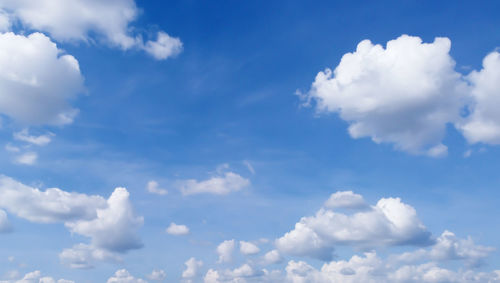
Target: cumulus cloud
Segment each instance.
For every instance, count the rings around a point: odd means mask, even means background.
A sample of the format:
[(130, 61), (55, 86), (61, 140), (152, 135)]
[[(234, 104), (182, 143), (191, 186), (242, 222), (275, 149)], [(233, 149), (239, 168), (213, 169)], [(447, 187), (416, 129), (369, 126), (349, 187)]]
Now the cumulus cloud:
[[(11, 17), (19, 21), (27, 28), (49, 33), (56, 40), (70, 42), (91, 42), (98, 41), (125, 50), (134, 48), (144, 50), (157, 59), (165, 59), (179, 53), (182, 49), (182, 42), (177, 38), (173, 38), (161, 30), (158, 34), (156, 40), (148, 40), (145, 44), (140, 34), (133, 34), (134, 28), (131, 23), (136, 20), (140, 12), (134, 0), (116, 0), (112, 1), (98, 0), (42, 0), (38, 1), (22, 0), (5, 0), (0, 3), (0, 11), (8, 12)], [(4, 22), (3, 26), (8, 26)]]
[(460, 239), (453, 233), (449, 231), (444, 231), (437, 239), (435, 244), (429, 250), (421, 249), (415, 251), (404, 253), (394, 260), (408, 262), (413, 262), (421, 260), (443, 261), (454, 260), (462, 260), (466, 262), (468, 266), (474, 267), (480, 265), (485, 258), (496, 249), (492, 247), (488, 247), (477, 245), (474, 242), (470, 237), (466, 239)]
[(84, 219), (65, 223), (71, 232), (86, 236), (91, 238), (93, 246), (115, 252), (124, 252), (133, 249), (141, 248), (142, 244), (140, 239), (136, 232), (143, 224), (143, 218), (135, 215), (129, 199), (129, 192), (124, 188), (116, 188), (107, 201), (107, 207), (96, 209), (97, 217), (90, 220), (84, 220)]
[(260, 252), (260, 248), (256, 245), (250, 242), (242, 241), (240, 241), (240, 252), (245, 255), (252, 255), (256, 254)]
[(192, 279), (198, 276), (199, 269), (203, 266), (203, 262), (197, 260), (193, 257), (192, 257), (185, 262), (186, 268), (183, 272), (182, 274), (182, 278), (186, 281), (190, 282)]
[(44, 191), (23, 184), (9, 177), (0, 175), (0, 207), (6, 210), (10, 213), (33, 222), (44, 223), (67, 222), (83, 219), (94, 219), (97, 215), (97, 209), (106, 207), (106, 200), (100, 196), (93, 196), (72, 192), (68, 192), (55, 188), (50, 188)]
[(0, 283), (74, 283), (74, 281), (63, 279), (55, 280), (54, 278), (46, 276), (42, 276), (42, 274), (40, 271), (36, 270), (37, 271), (30, 272), (24, 275), (21, 279), (15, 280), (0, 281)]
[(9, 32), (0, 34), (0, 63), (3, 67), (0, 71), (0, 113), (22, 123), (35, 125), (44, 124), (55, 124), (59, 125), (71, 123), (78, 111), (70, 106), (70, 102), (75, 98), (77, 94), (83, 91), (83, 79), (80, 73), (78, 61), (72, 55), (65, 55), (46, 35), (39, 33), (34, 33), (28, 36), (19, 35)]
[(117, 271), (116, 271), (114, 275), (107, 280), (107, 283), (146, 283), (148, 282), (144, 280), (139, 278), (136, 278), (129, 273), (126, 269), (121, 269)]
[(331, 260), (335, 245), (348, 245), (363, 248), (370, 248), (383, 246), (406, 245), (427, 245), (432, 243), (431, 235), (418, 218), (414, 208), (404, 203), (398, 198), (381, 198), (375, 206), (348, 214), (341, 213), (322, 207), (315, 216), (303, 217), (295, 226), (293, 230), (276, 240), (276, 246), (280, 251), (291, 255), (308, 256), (325, 260)]
[(353, 193), (352, 191), (339, 191), (332, 194), (329, 199), (325, 202), (324, 206), (328, 208), (335, 209), (339, 208), (358, 209), (368, 207), (368, 206), (361, 195)]
[(165, 271), (160, 269), (160, 270), (155, 269), (155, 270), (151, 271), (153, 272), (146, 277), (149, 279), (155, 281), (163, 281), (166, 277), (166, 273)]
[(479, 71), (472, 71), (467, 78), (471, 82), (472, 86), (471, 94), (475, 102), (470, 107), (471, 114), (463, 121), (458, 124), (458, 128), (461, 130), (468, 142), (475, 143), (479, 142), (496, 145), (500, 144), (500, 115), (497, 106), (500, 105), (500, 53), (495, 51), (486, 56), (483, 61), (483, 68)]
[(72, 192), (67, 192), (54, 187), (43, 191), (23, 184), (11, 178), (4, 176), (0, 176), (0, 207), (10, 213), (33, 222), (42, 223), (63, 223), (71, 232), (90, 238), (91, 244), (78, 244), (61, 252), (60, 257), (62, 262), (74, 268), (90, 268), (94, 266), (94, 261), (111, 260), (120, 261), (120, 254), (143, 246), (136, 230), (143, 225), (143, 218), (135, 215), (129, 199), (129, 192), (124, 188), (116, 188), (107, 200), (100, 196), (93, 196)]
[(462, 81), (461, 75), (454, 70), (455, 62), (449, 54), (451, 43), (448, 38), (437, 38), (431, 43), (423, 43), (420, 38), (404, 35), (387, 43), (386, 48), (373, 44), (367, 39), (359, 43), (355, 52), (345, 54), (334, 71), (327, 69), (323, 72), (319, 72), (307, 96), (307, 100), (315, 100), (318, 112), (337, 112), (342, 119), (349, 123), (349, 134), (354, 138), (370, 137), (375, 143), (391, 143), (398, 149), (412, 153), (438, 156), (446, 154), (447, 148), (441, 142), (445, 134), (447, 124), (457, 121), (460, 117), (460, 110), (466, 98), (466, 83)]
[(181, 181), (179, 182), (179, 186), (181, 191), (183, 195), (190, 195), (206, 193), (210, 194), (223, 195), (238, 191), (250, 185), (250, 181), (235, 173), (231, 172), (226, 172), (219, 176), (215, 176), (207, 180), (199, 181), (192, 179)]
[(230, 262), (232, 260), (232, 256), (235, 248), (235, 240), (233, 239), (231, 240), (226, 240), (219, 244), (216, 250), (216, 251), (219, 256), (218, 261), (218, 263)]
[(373, 252), (359, 256), (355, 255), (348, 261), (342, 260), (326, 263), (318, 270), (307, 263), (303, 261), (290, 261), (286, 268), (286, 278), (287, 282), (302, 283), (343, 282), (349, 283), (362, 282), (376, 283), (391, 282), (403, 282), (408, 283), (427, 282), (431, 283), (444, 282), (454, 282), (458, 283), (475, 282), (500, 282), (500, 271), (486, 272), (479, 272), (468, 269), (456, 271), (440, 267), (437, 263), (433, 262), (411, 265), (389, 264), (378, 256)]
[(271, 250), (264, 255), (263, 260), (263, 264), (265, 265), (274, 264), (282, 262), (283, 259), (281, 255), (278, 250)]
[(51, 133), (43, 135), (36, 136), (32, 135), (30, 135), (28, 129), (27, 130), (26, 128), (22, 130), (13, 134), (14, 139), (36, 145), (40, 146), (44, 146), (50, 143), (51, 142), (51, 138), (54, 134)]
[(204, 277), (204, 282), (207, 283), (231, 282), (246, 282), (245, 278), (246, 279), (259, 276), (263, 273), (257, 270), (248, 264), (244, 264), (239, 267), (232, 270), (216, 271), (218, 270), (210, 269), (208, 270)]
[(173, 222), (172, 222), (166, 230), (167, 233), (173, 235), (185, 235), (189, 234), (189, 229), (187, 226), (183, 225), (179, 225)]
[(0, 233), (6, 233), (11, 231), (12, 229), (12, 227), (8, 219), (7, 215), (4, 211), (0, 209)]
[(149, 193), (154, 194), (160, 195), (164, 195), (168, 194), (168, 191), (164, 189), (160, 188), (158, 182), (157, 182), (153, 180), (147, 183), (146, 189)]

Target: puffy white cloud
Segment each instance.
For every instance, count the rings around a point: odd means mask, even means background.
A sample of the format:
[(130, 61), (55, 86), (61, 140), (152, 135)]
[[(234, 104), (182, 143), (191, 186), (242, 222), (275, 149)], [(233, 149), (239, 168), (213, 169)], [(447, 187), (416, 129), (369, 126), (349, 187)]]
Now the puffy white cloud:
[(46, 277), (41, 275), (43, 274), (40, 271), (36, 270), (37, 271), (30, 272), (24, 275), (24, 277), (18, 280), (13, 280), (1, 281), (0, 279), (0, 283), (74, 283), (74, 281), (63, 279), (56, 280), (51, 277)]
[(78, 41), (93, 42), (95, 37), (98, 41), (126, 50), (131, 48), (143, 49), (157, 59), (165, 59), (179, 53), (182, 49), (182, 44), (179, 39), (168, 36), (165, 32), (160, 31), (155, 41), (148, 40), (145, 44), (141, 36), (131, 33), (134, 29), (131, 24), (138, 16), (140, 12), (134, 0), (42, 0), (38, 1), (22, 0), (5, 0), (0, 3), (0, 10), (8, 11), (12, 17), (18, 20), (25, 26), (31, 29), (46, 32), (59, 41), (67, 41), (74, 42)]
[(165, 271), (160, 269), (160, 270), (155, 269), (155, 270), (151, 271), (153, 272), (146, 277), (149, 279), (155, 281), (161, 281), (165, 279), (166, 277), (166, 273)]
[(166, 230), (167, 233), (173, 235), (185, 235), (189, 234), (189, 229), (187, 226), (183, 225), (179, 225), (172, 222), (168, 228)]
[(83, 90), (83, 79), (80, 73), (78, 61), (72, 55), (66, 55), (46, 36), (40, 33), (34, 33), (28, 36), (19, 35), (10, 32), (0, 34), (0, 65), (4, 66), (0, 70), (0, 113), (8, 116), (22, 123), (31, 124), (70, 124), (78, 111), (70, 106), (70, 102)]
[(265, 265), (274, 264), (282, 262), (283, 259), (278, 250), (271, 250), (265, 254), (263, 258), (263, 262)]
[(43, 135), (37, 136), (30, 135), (28, 129), (25, 128), (19, 132), (15, 132), (13, 135), (14, 139), (25, 142), (40, 146), (44, 146), (51, 142), (51, 138), (54, 134), (51, 133)]
[(315, 216), (303, 217), (295, 226), (293, 230), (276, 240), (276, 246), (282, 252), (293, 255), (313, 257), (330, 261), (335, 245), (349, 245), (362, 248), (368, 248), (397, 245), (426, 245), (432, 242), (430, 234), (418, 218), (414, 208), (404, 203), (398, 198), (381, 198), (376, 205), (361, 211), (357, 211), (352, 214), (346, 214), (323, 208), (318, 211)]
[(158, 60), (162, 60), (172, 56), (178, 55), (182, 50), (183, 45), (179, 38), (175, 38), (170, 36), (164, 32), (158, 32), (156, 41), (150, 41), (152, 40), (147, 41), (143, 49)]
[(461, 130), (468, 142), (472, 143), (476, 143), (480, 142), (490, 144), (500, 144), (500, 114), (498, 110), (498, 105), (500, 105), (500, 53), (495, 51), (486, 56), (483, 61), (483, 68), (479, 71), (474, 71), (469, 74), (467, 78), (471, 82), (472, 86), (471, 92), (474, 102), (470, 107), (470, 116), (463, 121), (459, 123), (457, 127)]
[(232, 260), (232, 256), (235, 248), (235, 240), (233, 239), (231, 240), (226, 240), (219, 244), (217, 248), (216, 249), (217, 254), (219, 255), (218, 262), (221, 263), (225, 262), (229, 262)]
[(338, 282), (355, 283), (359, 282), (376, 283), (393, 282), (410, 283), (429, 282), (427, 283), (450, 282), (462, 283), (471, 282), (500, 282), (500, 271), (486, 272), (479, 272), (472, 270), (465, 270), (461, 269), (456, 271), (439, 267), (438, 263), (430, 262), (414, 265), (410, 265), (388, 264), (374, 253), (367, 253), (363, 256), (353, 256), (350, 260), (346, 261), (342, 260), (325, 263), (319, 270), (302, 261), (290, 261), (286, 268), (286, 281), (296, 283), (307, 283)]
[(26, 152), (22, 154), (15, 157), (14, 159), (14, 163), (24, 165), (34, 165), (36, 162), (38, 158), (38, 154), (35, 152), (33, 152), (29, 151), (31, 152)]
[(198, 276), (199, 267), (200, 269), (203, 265), (203, 262), (201, 261), (196, 260), (194, 257), (192, 257), (185, 262), (186, 268), (183, 272), (182, 274), (182, 278), (186, 280), (190, 280)]
[[(245, 279), (259, 276), (263, 274), (263, 272), (258, 271), (253, 268), (248, 264), (244, 264), (239, 267), (232, 270), (216, 271), (218, 270), (210, 269), (208, 270), (204, 278), (204, 282), (207, 283), (231, 282), (235, 283), (239, 282), (244, 283), (242, 282), (247, 282)], [(263, 282), (260, 277), (258, 282)]]
[(460, 239), (453, 233), (449, 231), (444, 231), (437, 239), (435, 244), (429, 249), (431, 250), (421, 249), (399, 255), (396, 259), (397, 261), (414, 262), (420, 260), (447, 261), (448, 260), (463, 260), (470, 266), (476, 266), (480, 264), (482, 260), (488, 256), (495, 248), (476, 245), (470, 237), (466, 239)]
[(90, 196), (83, 194), (63, 191), (57, 188), (50, 188), (44, 191), (23, 184), (9, 177), (0, 175), (0, 207), (6, 210), (10, 213), (33, 222), (49, 223), (58, 222), (66, 222), (84, 219), (94, 219), (97, 215), (96, 209), (106, 207), (106, 200), (99, 196)]
[(224, 195), (233, 192), (238, 191), (250, 185), (250, 181), (235, 173), (231, 172), (227, 172), (220, 176), (215, 176), (207, 180), (202, 181), (198, 181), (193, 179), (186, 180), (179, 182), (180, 189), (183, 195), (189, 195), (205, 193), (220, 195)]
[(325, 202), (324, 206), (328, 208), (336, 209), (337, 208), (342, 208), (357, 209), (364, 208), (368, 206), (361, 195), (353, 193), (352, 191), (339, 191), (332, 194), (329, 199)]
[(129, 192), (124, 188), (116, 188), (107, 201), (107, 207), (96, 209), (97, 217), (90, 220), (79, 220), (72, 222), (66, 222), (66, 225), (71, 231), (91, 238), (93, 246), (115, 252), (124, 252), (131, 249), (141, 248), (142, 244), (140, 239), (136, 232), (143, 223), (143, 218), (135, 215), (129, 199)]
[(446, 125), (457, 121), (460, 117), (460, 111), (466, 101), (467, 87), (460, 74), (454, 70), (455, 62), (449, 54), (451, 43), (448, 38), (437, 38), (431, 43), (423, 43), (419, 37), (403, 35), (399, 38), (387, 42), (386, 48), (373, 44), (368, 40), (364, 40), (359, 43), (355, 52), (345, 54), (334, 71), (328, 69), (318, 73), (311, 89), (305, 96), (308, 101), (315, 100), (318, 112), (334, 112), (339, 114), (341, 118), (349, 123), (349, 135), (354, 138), (370, 137), (375, 143), (392, 143), (396, 149), (416, 154), (425, 154), (433, 156), (441, 156), (447, 153), (447, 147), (441, 143), (446, 131)]
[(157, 182), (153, 180), (147, 183), (146, 190), (150, 193), (160, 195), (164, 195), (168, 194), (168, 191), (164, 189), (160, 188), (158, 182)]
[(114, 276), (110, 277), (107, 281), (107, 283), (145, 283), (148, 282), (144, 280), (139, 278), (136, 278), (129, 273), (126, 269), (122, 269), (115, 272)]
[(245, 255), (252, 255), (256, 254), (260, 252), (260, 248), (256, 245), (250, 242), (242, 241), (240, 241), (240, 252)]
[(4, 211), (0, 209), (0, 233), (4, 233), (9, 232), (12, 230), (12, 227), (8, 219), (7, 215)]

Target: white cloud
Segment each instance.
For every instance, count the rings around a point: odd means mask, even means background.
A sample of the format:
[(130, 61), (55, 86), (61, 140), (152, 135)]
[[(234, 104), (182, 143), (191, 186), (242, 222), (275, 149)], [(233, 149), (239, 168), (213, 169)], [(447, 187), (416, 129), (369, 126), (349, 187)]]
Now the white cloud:
[(250, 242), (240, 241), (240, 252), (245, 255), (252, 255), (256, 254), (260, 252), (260, 248), (256, 245)]
[(0, 233), (4, 233), (9, 232), (12, 230), (12, 227), (8, 219), (7, 215), (4, 211), (0, 209)]
[(332, 194), (328, 200), (324, 204), (325, 207), (334, 209), (338, 208), (359, 209), (368, 207), (368, 206), (361, 195), (353, 193), (352, 191), (339, 191)]
[(460, 111), (466, 101), (467, 87), (460, 74), (454, 70), (455, 62), (449, 54), (451, 43), (448, 38), (437, 38), (431, 43), (422, 43), (421, 38), (404, 35), (388, 42), (385, 49), (380, 45), (374, 45), (368, 39), (359, 43), (355, 52), (345, 54), (334, 71), (328, 69), (318, 73), (311, 89), (305, 96), (308, 101), (315, 100), (318, 112), (334, 112), (339, 114), (341, 118), (349, 123), (349, 135), (354, 138), (370, 137), (375, 143), (389, 143), (394, 145), (396, 149), (416, 154), (425, 154), (433, 156), (446, 155), (447, 149), (441, 142), (445, 134), (447, 124), (456, 122), (460, 117)]
[(97, 248), (91, 245), (83, 244), (77, 244), (71, 248), (65, 249), (59, 254), (59, 258), (63, 264), (76, 269), (88, 269), (96, 267), (96, 262), (105, 261), (116, 262), (120, 262), (122, 259), (117, 253), (103, 249)]
[(28, 28), (49, 33), (52, 37), (59, 41), (78, 42), (76, 41), (91, 42), (98, 41), (125, 50), (134, 48), (144, 50), (157, 59), (165, 59), (179, 53), (182, 49), (182, 44), (179, 39), (168, 36), (165, 32), (160, 31), (155, 41), (148, 40), (145, 45), (141, 35), (133, 33), (134, 28), (131, 24), (138, 16), (140, 12), (134, 0), (116, 0), (112, 1), (98, 0), (41, 0), (37, 1), (23, 0), (5, 0), (0, 3), (0, 9), (10, 12), (11, 16), (19, 21)]
[(282, 262), (283, 259), (278, 250), (271, 250), (264, 255), (263, 260), (263, 264), (265, 265), (274, 264)]
[(173, 235), (185, 235), (189, 234), (189, 229), (187, 226), (183, 225), (178, 225), (172, 222), (166, 230), (167, 233)]
[(410, 252), (404, 253), (396, 258), (397, 261), (412, 262), (420, 260), (445, 261), (450, 260), (463, 260), (470, 266), (474, 267), (480, 265), (482, 260), (486, 258), (489, 254), (495, 250), (494, 248), (477, 245), (474, 242), (470, 237), (466, 239), (460, 239), (453, 233), (449, 231), (444, 231), (437, 239), (435, 245), (432, 246), (430, 250), (422, 249)]
[(231, 172), (227, 172), (220, 176), (215, 176), (207, 180), (199, 181), (192, 179), (181, 181), (180, 180), (179, 185), (181, 192), (185, 195), (189, 195), (205, 193), (220, 195), (223, 195), (238, 191), (250, 185), (250, 181), (235, 173)]
[(71, 123), (78, 111), (70, 106), (70, 102), (83, 90), (83, 79), (81, 75), (78, 62), (73, 56), (64, 54), (48, 37), (40, 33), (34, 33), (28, 36), (18, 35), (9, 32), (0, 34), (0, 65), (4, 66), (0, 70), (0, 113), (8, 116), (13, 119), (26, 124), (58, 124), (58, 125)]
[(25, 128), (19, 132), (15, 132), (13, 135), (14, 139), (25, 142), (40, 146), (44, 146), (51, 142), (51, 138), (54, 134), (50, 133), (45, 135), (36, 136), (30, 135), (28, 129)]
[(91, 238), (93, 246), (99, 248), (115, 252), (124, 252), (133, 249), (141, 248), (142, 244), (140, 239), (136, 232), (143, 224), (143, 218), (135, 215), (133, 211), (132, 206), (129, 200), (129, 192), (124, 188), (116, 188), (107, 201), (107, 207), (97, 209), (97, 218), (89, 220), (79, 220), (72, 222), (67, 222), (65, 225), (69, 228), (71, 232), (86, 236)]
[[(232, 270), (216, 271), (218, 270), (210, 269), (208, 270), (204, 278), (204, 282), (207, 283), (232, 282), (233, 283), (243, 282), (247, 281), (245, 279), (262, 275), (262, 272), (257, 271), (248, 264), (244, 264), (239, 267)], [(258, 281), (261, 282), (263, 281)]]
[(199, 268), (201, 268), (203, 266), (203, 262), (202, 261), (198, 261), (193, 257), (192, 257), (185, 262), (186, 268), (183, 272), (182, 274), (182, 278), (188, 280), (195, 278), (198, 274)]
[(469, 74), (467, 78), (472, 83), (472, 90), (471, 92), (474, 102), (470, 107), (471, 114), (457, 126), (463, 133), (469, 143), (479, 143), (479, 142), (496, 145), (500, 144), (500, 114), (497, 106), (500, 105), (500, 74), (500, 53), (496, 51), (487, 55), (483, 61), (483, 68), (479, 71), (474, 71)]
[(286, 281), (296, 283), (307, 283), (338, 282), (353, 283), (362, 282), (373, 283), (396, 282), (415, 283), (426, 282), (430, 283), (447, 282), (465, 283), (472, 282), (500, 282), (500, 271), (486, 272), (478, 272), (473, 270), (463, 269), (455, 271), (439, 267), (437, 263), (433, 262), (429, 262), (413, 265), (389, 264), (378, 256), (373, 252), (360, 256), (355, 255), (348, 261), (340, 260), (326, 263), (318, 270), (305, 262), (301, 261), (290, 261), (286, 268)]
[(38, 158), (38, 154), (35, 152), (27, 152), (25, 153), (24, 153), (15, 157), (14, 159), (14, 163), (24, 165), (34, 165), (36, 162)]
[(154, 269), (151, 274), (146, 277), (149, 279), (155, 281), (163, 281), (166, 277), (166, 273), (165, 271), (160, 269), (161, 270)]
[(4, 11), (0, 9), (0, 32), (5, 32), (9, 30), (10, 30), (11, 26), (10, 16)]
[(55, 188), (50, 188), (44, 191), (23, 184), (11, 178), (0, 175), (0, 207), (6, 210), (10, 213), (33, 222), (45, 223), (64, 222), (73, 221), (83, 219), (94, 219), (97, 215), (96, 209), (106, 207), (106, 200), (99, 196), (90, 196), (83, 194), (72, 192), (68, 192)]
[(114, 276), (110, 277), (107, 281), (107, 283), (145, 283), (148, 282), (144, 280), (139, 278), (136, 278), (129, 273), (126, 269), (122, 269), (115, 272)]
[(24, 277), (20, 279), (16, 280), (11, 280), (1, 281), (0, 279), (0, 283), (75, 283), (74, 281), (63, 279), (56, 280), (51, 277), (42, 276), (42, 274), (40, 271), (36, 270), (37, 271), (30, 272), (24, 275)]
[(143, 49), (156, 59), (161, 60), (167, 59), (166, 58), (178, 55), (182, 50), (183, 45), (179, 38), (175, 38), (170, 36), (164, 32), (158, 32), (156, 41), (150, 41), (152, 40), (147, 41)]
[(217, 254), (219, 255), (218, 262), (219, 263), (230, 262), (232, 259), (232, 255), (234, 251), (235, 247), (235, 240), (233, 239), (231, 240), (226, 240), (219, 244), (216, 250)]
[(5, 150), (9, 152), (20, 152), (21, 149), (18, 147), (14, 146), (10, 144), (6, 144), (5, 146)]
[(426, 245), (432, 242), (430, 234), (418, 218), (414, 208), (404, 203), (398, 198), (381, 198), (376, 205), (366, 209), (357, 211), (350, 215), (323, 208), (318, 211), (315, 216), (305, 217), (295, 224), (295, 228), (276, 241), (276, 246), (281, 252), (293, 255), (314, 257), (325, 260), (331, 260), (335, 245), (348, 245), (361, 248), (371, 248), (383, 246), (402, 245)]
[(148, 182), (146, 188), (149, 193), (160, 195), (164, 195), (168, 194), (168, 191), (164, 189), (160, 188), (158, 182), (157, 182), (153, 180)]

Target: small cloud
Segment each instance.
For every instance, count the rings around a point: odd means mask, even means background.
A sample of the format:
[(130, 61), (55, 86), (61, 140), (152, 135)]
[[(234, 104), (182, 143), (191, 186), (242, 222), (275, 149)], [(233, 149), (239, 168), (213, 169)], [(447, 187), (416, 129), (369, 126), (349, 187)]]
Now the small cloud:
[(157, 182), (153, 180), (147, 183), (147, 187), (146, 188), (149, 193), (154, 194), (160, 195), (164, 195), (168, 194), (168, 191), (164, 189), (160, 188), (158, 182)]
[(23, 141), (32, 144), (40, 146), (44, 146), (51, 142), (51, 137), (55, 135), (52, 133), (50, 133), (43, 135), (38, 136), (30, 135), (28, 129), (24, 129), (19, 132), (14, 133), (13, 136), (15, 140)]
[(190, 231), (188, 227), (184, 225), (179, 225), (173, 222), (172, 222), (168, 228), (166, 230), (167, 233), (171, 235), (177, 235), (175, 236), (185, 235), (189, 234), (189, 230)]
[(245, 160), (244, 159), (243, 163), (248, 169), (252, 174), (255, 174), (255, 171), (253, 167), (249, 161)]
[(18, 156), (14, 159), (14, 163), (18, 164), (27, 165), (34, 165), (36, 162), (38, 158), (38, 154), (35, 152), (27, 152), (23, 154)]

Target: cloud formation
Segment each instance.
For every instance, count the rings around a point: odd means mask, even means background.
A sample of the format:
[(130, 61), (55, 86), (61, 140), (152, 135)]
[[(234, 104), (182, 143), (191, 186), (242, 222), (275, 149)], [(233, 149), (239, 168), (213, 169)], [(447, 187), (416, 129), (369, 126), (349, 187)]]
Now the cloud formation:
[(42, 0), (38, 1), (22, 0), (5, 0), (0, 3), (0, 28), (8, 29), (11, 21), (15, 19), (28, 29), (46, 32), (54, 39), (61, 42), (82, 42), (91, 43), (97, 41), (123, 50), (136, 49), (144, 50), (159, 61), (177, 55), (182, 49), (182, 42), (177, 38), (171, 37), (163, 31), (158, 31), (156, 40), (149, 40), (145, 43), (140, 34), (132, 32), (136, 30), (132, 24), (141, 13), (134, 0), (115, 0), (111, 1), (101, 0)]
[(190, 195), (208, 193), (208, 194), (225, 195), (230, 193), (238, 191), (250, 185), (250, 181), (248, 179), (244, 178), (238, 174), (231, 172), (226, 172), (219, 176), (215, 176), (209, 179), (203, 181), (199, 181), (192, 179), (181, 181), (178, 184), (183, 195)]
[(235, 247), (235, 240), (233, 239), (231, 240), (226, 240), (219, 244), (217, 248), (216, 249), (217, 254), (219, 255), (218, 262), (219, 263), (230, 262), (232, 261), (232, 257)]
[(386, 47), (364, 40), (360, 42), (354, 52), (345, 54), (334, 70), (328, 69), (318, 73), (308, 93), (303, 95), (307, 105), (314, 100), (318, 113), (336, 113), (349, 124), (348, 129), (349, 135), (353, 138), (369, 137), (376, 143), (386, 143), (394, 145), (395, 149), (415, 154), (423, 154), (435, 157), (447, 155), (447, 146), (442, 143), (446, 133), (446, 125), (453, 125), (464, 134), (469, 143), (500, 144), (500, 117), (494, 107), (500, 100), (498, 90), (500, 78), (500, 55), (496, 50), (485, 57), (482, 70), (472, 72), (466, 76), (455, 71), (455, 62), (450, 55), (451, 41), (447, 38), (437, 38), (431, 43), (425, 43), (418, 37), (403, 35), (386, 43)]
[[(375, 206), (348, 214), (342, 213), (322, 207), (314, 216), (304, 217), (296, 224), (293, 230), (276, 240), (276, 246), (281, 252), (292, 255), (313, 257), (324, 260), (331, 260), (336, 245), (347, 245), (362, 248), (371, 248), (383, 246), (412, 245), (428, 245), (432, 243), (431, 235), (418, 218), (414, 208), (404, 203), (398, 198), (381, 198)], [(343, 194), (338, 192), (332, 195), (334, 197)]]
[(173, 235), (179, 236), (181, 235), (185, 235), (189, 234), (189, 228), (185, 225), (179, 225), (173, 222), (172, 222), (166, 230), (167, 233)]
[[(44, 34), (36, 33), (26, 36), (9, 33), (0, 33), (0, 63), (3, 67), (0, 71), (0, 113), (5, 115), (21, 123), (34, 125), (49, 124), (63, 125), (71, 123), (78, 111), (70, 106), (71, 101), (83, 90), (83, 81), (78, 62), (73, 56), (65, 54)], [(28, 138), (21, 133), (19, 138)]]

